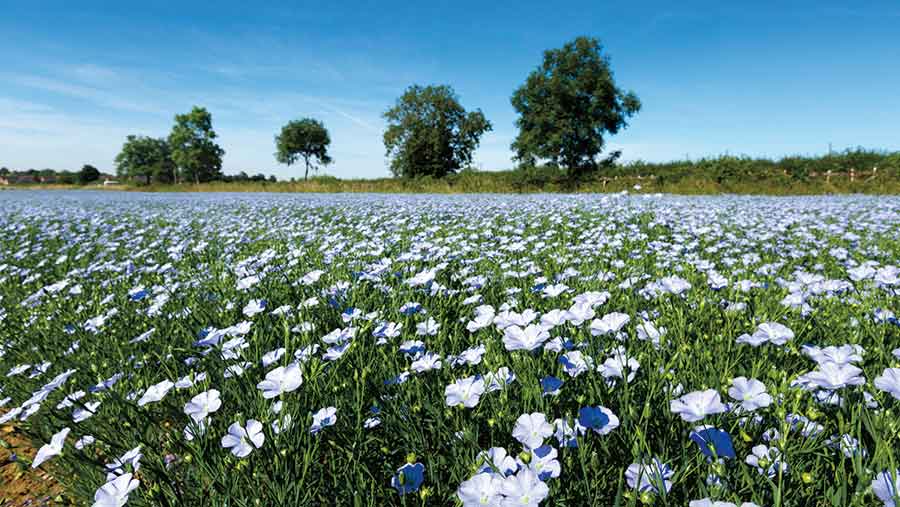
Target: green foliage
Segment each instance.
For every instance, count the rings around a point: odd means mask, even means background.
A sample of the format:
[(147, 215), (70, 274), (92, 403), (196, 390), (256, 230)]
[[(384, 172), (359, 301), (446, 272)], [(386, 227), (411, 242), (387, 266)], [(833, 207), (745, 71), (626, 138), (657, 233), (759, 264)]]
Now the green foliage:
[[(286, 182), (264, 187), (249, 182), (244, 186), (210, 184), (198, 187), (193, 185), (189, 190), (219, 191), (321, 192), (444, 193), (618, 192), (623, 191), (647, 193), (702, 194), (734, 193), (741, 194), (798, 195), (843, 193), (900, 194), (900, 153), (888, 153), (868, 150), (867, 154), (860, 154), (858, 149), (825, 156), (791, 156), (779, 160), (730, 156), (659, 163), (640, 161), (618, 164), (611, 163), (604, 170), (574, 181), (561, 168), (548, 165), (523, 166), (515, 170), (497, 171), (464, 170), (443, 178), (386, 178), (359, 180), (317, 177), (305, 182)], [(855, 180), (851, 181), (848, 174), (852, 166), (857, 171)], [(861, 159), (873, 165), (850, 165)], [(159, 187), (155, 190), (178, 190), (171, 187)], [(830, 167), (834, 172), (830, 177), (825, 173)]]
[(900, 177), (900, 152), (892, 154), (888, 156), (881, 162), (882, 164), (880, 170), (895, 177)]
[(197, 183), (210, 181), (221, 177), (222, 158), (224, 151), (215, 141), (217, 136), (212, 127), (212, 116), (205, 108), (194, 106), (189, 113), (175, 115), (175, 124), (168, 138), (168, 143), (171, 149), (172, 158), (184, 179)]
[(317, 169), (319, 165), (328, 165), (333, 161), (328, 154), (328, 148), (331, 142), (329, 134), (322, 122), (311, 118), (305, 118), (300, 120), (291, 121), (283, 127), (280, 134), (276, 136), (275, 141), (277, 151), (275, 155), (277, 161), (290, 166), (297, 161), (302, 158), (306, 167), (303, 179), (307, 181), (310, 167)]
[(342, 180), (334, 176), (328, 175), (321, 175), (313, 177), (313, 181), (317, 182), (321, 184), (331, 184), (338, 183)]
[(87, 184), (96, 181), (100, 178), (100, 171), (95, 167), (89, 164), (85, 164), (82, 168), (78, 174), (78, 179), (79, 183), (83, 184)]
[(808, 181), (810, 176), (809, 168), (802, 157), (796, 156), (789, 157), (786, 157), (780, 161), (780, 165), (783, 172), (792, 178), (799, 181)]
[(671, 183), (686, 178), (714, 180), (717, 184), (747, 184), (760, 183), (759, 193), (768, 193), (762, 182), (782, 177), (791, 182), (811, 182), (826, 178), (829, 171), (835, 174), (834, 178), (844, 178), (852, 170), (860, 175), (864, 173), (869, 177), (873, 168), (879, 168), (874, 175), (878, 177), (896, 176), (900, 167), (900, 153), (891, 153), (857, 148), (821, 156), (806, 156), (796, 155), (775, 159), (725, 155), (717, 157), (657, 163), (638, 161), (616, 166), (607, 173), (611, 176), (652, 175)]
[(274, 175), (267, 176), (261, 173), (250, 176), (245, 171), (241, 171), (235, 175), (222, 175), (217, 181), (228, 183), (260, 182), (276, 182), (277, 180)]
[[(523, 166), (515, 170), (495, 171), (478, 171), (466, 169), (443, 178), (414, 178), (341, 179), (330, 176), (317, 176), (305, 181), (270, 184), (271, 179), (262, 174), (248, 175), (245, 171), (235, 175), (223, 175), (215, 181), (201, 185), (179, 186), (169, 185), (170, 179), (154, 177), (154, 185), (136, 187), (143, 191), (213, 191), (326, 192), (524, 193), (539, 192), (604, 192), (637, 191), (633, 187), (639, 184), (641, 193), (709, 194), (724, 193), (786, 195), (843, 193), (900, 194), (900, 153), (857, 149), (820, 156), (792, 156), (776, 159), (727, 156), (665, 162), (634, 161), (626, 163), (613, 163), (611, 155), (603, 157), (610, 161), (603, 170), (577, 180), (570, 179), (565, 170), (549, 165)], [(48, 169), (9, 171), (7, 178), (15, 185), (77, 184), (77, 172)], [(849, 174), (852, 167), (856, 177), (851, 181)]]
[(597, 158), (604, 148), (604, 135), (614, 135), (627, 126), (626, 120), (640, 110), (641, 104), (634, 92), (625, 92), (616, 86), (610, 66), (609, 57), (604, 54), (600, 42), (593, 38), (579, 37), (560, 48), (546, 51), (541, 65), (529, 75), (525, 83), (514, 92), (510, 102), (520, 115), (516, 122), (519, 133), (512, 145), (516, 159), (521, 165), (532, 166), (542, 161), (566, 168), (571, 176), (577, 178), (598, 168)]
[(176, 167), (172, 157), (168, 142), (162, 138), (129, 135), (115, 160), (118, 176), (136, 179), (143, 179), (146, 184), (152, 181), (167, 183), (176, 180)]
[(525, 165), (516, 170), (515, 175), (515, 185), (522, 191), (533, 187), (543, 188), (555, 182), (559, 182), (565, 178), (565, 173), (556, 166), (542, 165), (544, 166), (530, 165)]
[(75, 184), (79, 183), (79, 174), (75, 172), (69, 171), (61, 171), (56, 174), (57, 182), (63, 184)]
[(425, 86), (413, 85), (398, 99), (395, 105), (383, 114), (388, 123), (388, 127), (384, 134), (384, 142), (392, 173), (396, 176), (407, 178), (425, 176), (440, 178), (458, 171), (471, 164), (473, 152), (485, 132), (492, 130), (492, 126), (480, 110), (467, 113), (460, 103), (458, 97), (450, 86)]

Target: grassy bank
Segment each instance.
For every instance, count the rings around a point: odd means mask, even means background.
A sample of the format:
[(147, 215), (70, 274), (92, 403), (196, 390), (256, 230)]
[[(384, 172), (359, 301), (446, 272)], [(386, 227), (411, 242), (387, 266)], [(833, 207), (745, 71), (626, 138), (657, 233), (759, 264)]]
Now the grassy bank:
[(389, 178), (365, 180), (341, 180), (334, 178), (314, 178), (309, 181), (268, 183), (258, 182), (214, 182), (195, 185), (155, 185), (127, 187), (130, 190), (161, 192), (291, 192), (328, 193), (362, 192), (377, 193), (437, 193), (441, 194), (570, 192), (577, 193), (616, 192), (665, 193), (691, 195), (730, 193), (735, 194), (806, 195), (853, 193), (878, 194), (900, 194), (900, 178), (891, 175), (857, 176), (851, 181), (849, 174), (834, 174), (830, 178), (820, 177), (798, 180), (781, 174), (736, 181), (721, 181), (701, 176), (671, 178), (637, 175), (599, 177), (573, 184), (561, 178), (529, 181), (513, 171), (490, 172), (455, 175), (441, 180), (424, 179), (406, 180)]
[(688, 195), (722, 194), (807, 195), (860, 193), (867, 194), (900, 194), (900, 178), (888, 175), (856, 177), (851, 181), (848, 174), (833, 175), (830, 179), (819, 177), (802, 181), (783, 176), (773, 176), (742, 181), (722, 181), (696, 176), (673, 178), (625, 176), (599, 178), (575, 184), (564, 181), (531, 182), (524, 181), (509, 172), (456, 175), (442, 180), (404, 180), (387, 178), (364, 180), (341, 180), (334, 178), (314, 178), (306, 182), (217, 182), (177, 185), (120, 185), (107, 187), (99, 186), (35, 185), (13, 188), (47, 189), (90, 189), (156, 192), (294, 192), (317, 193), (436, 193), (441, 194), (570, 192), (579, 193), (627, 191), (645, 193), (664, 193)]
[(778, 160), (725, 156), (707, 159), (661, 163), (634, 162), (604, 168), (591, 177), (575, 182), (570, 181), (561, 171), (546, 167), (524, 170), (488, 171), (466, 171), (440, 179), (423, 178), (415, 179), (384, 178), (366, 179), (340, 179), (329, 176), (314, 177), (307, 181), (220, 181), (198, 184), (168, 184), (99, 186), (49, 185), (32, 185), (25, 188), (82, 188), (160, 192), (295, 192), (328, 193), (362, 192), (377, 193), (459, 193), (616, 192), (625, 190), (644, 193), (667, 193), (691, 195), (729, 193), (736, 194), (807, 195), (853, 193), (882, 194), (900, 194), (900, 153), (855, 150), (818, 157), (786, 157)]

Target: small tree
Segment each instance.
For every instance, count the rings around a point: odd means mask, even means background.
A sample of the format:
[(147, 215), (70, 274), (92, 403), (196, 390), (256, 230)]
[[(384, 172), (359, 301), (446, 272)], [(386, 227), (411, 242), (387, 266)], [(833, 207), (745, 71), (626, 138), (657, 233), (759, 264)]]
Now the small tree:
[(115, 159), (117, 175), (129, 178), (143, 178), (146, 183), (150, 183), (152, 180), (164, 182), (177, 181), (177, 168), (172, 158), (168, 143), (165, 139), (140, 136), (129, 135), (120, 152)]
[(78, 174), (78, 179), (79, 183), (83, 184), (87, 184), (96, 181), (100, 178), (100, 171), (95, 167), (89, 164), (83, 166)]
[(520, 132), (512, 144), (516, 159), (522, 166), (533, 166), (540, 159), (554, 166), (564, 166), (573, 178), (596, 170), (598, 165), (597, 157), (604, 148), (604, 135), (616, 133), (627, 126), (626, 120), (640, 110), (641, 104), (634, 92), (625, 92), (616, 87), (608, 57), (597, 39), (585, 37), (578, 37), (561, 48), (545, 51), (542, 65), (531, 73), (524, 84), (514, 92), (510, 102), (520, 115), (516, 122)]
[(426, 175), (439, 178), (458, 171), (471, 163), (473, 153), (484, 133), (492, 130), (492, 126), (480, 110), (467, 113), (460, 103), (456, 94), (450, 86), (423, 86), (413, 85), (406, 90), (393, 107), (386, 111), (383, 116), (389, 123), (384, 135), (384, 142), (387, 156), (390, 160), (390, 170), (395, 176), (414, 177)]
[(173, 160), (184, 177), (197, 183), (210, 181), (221, 177), (222, 158), (225, 152), (215, 141), (217, 135), (212, 127), (212, 116), (205, 108), (194, 106), (191, 112), (175, 116), (175, 124), (168, 138), (168, 143), (170, 147)]
[(316, 170), (319, 165), (324, 166), (330, 164), (332, 160), (328, 153), (328, 148), (331, 142), (329, 134), (322, 122), (311, 118), (306, 118), (298, 120), (291, 121), (283, 127), (280, 134), (275, 137), (276, 150), (275, 157), (278, 162), (290, 166), (301, 158), (305, 161), (304, 181), (308, 180), (308, 174), (311, 167)]

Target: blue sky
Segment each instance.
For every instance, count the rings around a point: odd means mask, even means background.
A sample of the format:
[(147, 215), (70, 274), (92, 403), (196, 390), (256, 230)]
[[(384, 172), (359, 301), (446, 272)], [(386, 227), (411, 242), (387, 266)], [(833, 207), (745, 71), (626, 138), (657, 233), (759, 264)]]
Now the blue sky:
[(900, 1), (623, 2), (438, 1), (424, 2), (166, 2), (29, 2), (1, 0), (0, 9), (0, 164), (16, 168), (78, 168), (86, 162), (112, 173), (114, 158), (127, 134), (166, 136), (175, 114), (203, 104), (211, 111), (225, 154), (224, 169), (231, 174), (240, 170), (290, 177), (301, 173), (274, 162), (273, 135), (289, 119), (310, 116), (323, 120), (331, 132), (334, 163), (325, 172), (342, 177), (376, 177), (388, 174), (381, 137), (384, 126), (381, 114), (409, 84), (451, 84), (467, 108), (481, 108), (494, 125), (476, 153), (476, 165), (486, 170), (511, 167), (509, 145), (516, 133), (509, 95), (540, 62), (543, 49), (559, 46), (578, 35), (597, 36), (607, 48), (619, 86), (636, 91), (645, 108), (608, 146), (624, 150), (624, 158), (658, 161), (729, 153), (755, 155), (814, 154), (856, 146), (900, 150)]

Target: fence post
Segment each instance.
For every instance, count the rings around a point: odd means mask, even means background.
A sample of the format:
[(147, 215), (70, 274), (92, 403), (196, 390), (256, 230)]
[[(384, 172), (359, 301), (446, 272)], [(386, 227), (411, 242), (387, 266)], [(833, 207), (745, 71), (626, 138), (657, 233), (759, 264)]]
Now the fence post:
[(855, 172), (854, 168), (851, 167), (850, 170), (850, 182), (854, 182), (855, 180)]
[(830, 179), (832, 171), (830, 168), (826, 173), (826, 183), (830, 183)]

